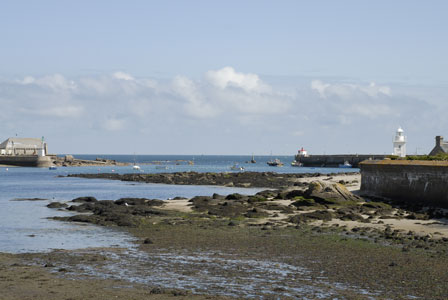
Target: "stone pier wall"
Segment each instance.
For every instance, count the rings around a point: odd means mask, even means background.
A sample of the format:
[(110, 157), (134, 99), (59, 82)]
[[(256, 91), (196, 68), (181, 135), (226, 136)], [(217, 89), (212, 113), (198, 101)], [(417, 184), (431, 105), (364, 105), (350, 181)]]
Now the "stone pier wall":
[(40, 157), (36, 155), (20, 155), (12, 156), (4, 155), (0, 155), (0, 165), (20, 166), (25, 167), (48, 167), (52, 165), (52, 161), (50, 157), (46, 156), (42, 157)]
[(298, 155), (296, 156), (296, 160), (302, 162), (305, 167), (338, 167), (343, 164), (347, 161), (354, 167), (358, 167), (360, 162), (366, 160), (373, 160), (384, 159), (387, 155), (363, 154), (340, 154), (338, 155), (310, 155), (305, 157)]
[(448, 208), (448, 162), (436, 161), (418, 161), (396, 160), (383, 160), (379, 161), (365, 161), (360, 163), (361, 177), (361, 193), (417, 203), (425, 203), (436, 206)]

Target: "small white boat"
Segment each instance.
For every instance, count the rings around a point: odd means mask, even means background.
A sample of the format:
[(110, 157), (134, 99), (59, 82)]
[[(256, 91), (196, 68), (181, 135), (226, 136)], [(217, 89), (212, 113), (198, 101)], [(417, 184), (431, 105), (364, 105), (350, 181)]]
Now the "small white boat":
[(239, 166), (236, 164), (231, 167), (230, 168), (231, 170), (238, 171), (242, 171), (246, 170), (243, 168), (245, 167)]
[(296, 167), (302, 167), (303, 165), (304, 164), (296, 160), (295, 159), (292, 163), (291, 161), (291, 166)]
[(347, 161), (345, 161), (344, 164), (340, 164), (339, 167), (340, 168), (352, 168), (352, 165)]
[(133, 170), (138, 171), (140, 171), (141, 167), (140, 169), (140, 165), (139, 167), (136, 162), (136, 157), (134, 152), (134, 161)]

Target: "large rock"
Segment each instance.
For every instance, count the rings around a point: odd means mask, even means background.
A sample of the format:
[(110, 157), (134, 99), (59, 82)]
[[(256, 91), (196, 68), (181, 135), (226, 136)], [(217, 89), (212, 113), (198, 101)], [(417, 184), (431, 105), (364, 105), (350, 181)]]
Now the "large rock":
[(355, 202), (364, 201), (360, 196), (355, 195), (346, 189), (345, 186), (338, 183), (331, 183), (320, 181), (314, 181), (310, 183), (309, 188), (305, 191), (304, 196), (308, 198), (314, 199), (317, 203), (329, 205), (333, 204), (338, 205), (342, 205)]

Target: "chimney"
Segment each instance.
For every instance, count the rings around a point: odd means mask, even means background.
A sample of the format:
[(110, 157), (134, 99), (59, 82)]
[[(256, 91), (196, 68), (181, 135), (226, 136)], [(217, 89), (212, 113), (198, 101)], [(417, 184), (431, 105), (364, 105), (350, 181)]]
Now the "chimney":
[(443, 136), (436, 136), (436, 146), (441, 146), (443, 142)]

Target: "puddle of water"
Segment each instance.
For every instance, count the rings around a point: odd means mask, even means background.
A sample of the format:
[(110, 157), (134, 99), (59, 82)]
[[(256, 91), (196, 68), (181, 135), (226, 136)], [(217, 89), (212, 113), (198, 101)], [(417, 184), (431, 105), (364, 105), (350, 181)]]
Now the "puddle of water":
[(208, 294), (249, 298), (257, 298), (269, 296), (288, 297), (297, 297), (303, 299), (324, 299), (333, 298), (337, 299), (338, 291), (350, 290), (357, 294), (374, 298), (375, 294), (363, 289), (338, 283), (330, 282), (326, 277), (316, 277), (306, 268), (276, 261), (266, 260), (243, 259), (231, 254), (204, 252), (192, 253), (173, 252), (169, 250), (147, 253), (134, 248), (118, 251), (102, 250), (89, 250), (76, 253), (92, 253), (92, 251), (107, 257), (106, 261), (94, 266), (80, 262), (75, 267), (71, 266), (71, 276), (85, 275), (111, 279), (120, 279), (152, 286), (159, 286), (164, 288), (187, 289), (199, 294)]

